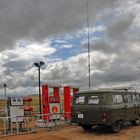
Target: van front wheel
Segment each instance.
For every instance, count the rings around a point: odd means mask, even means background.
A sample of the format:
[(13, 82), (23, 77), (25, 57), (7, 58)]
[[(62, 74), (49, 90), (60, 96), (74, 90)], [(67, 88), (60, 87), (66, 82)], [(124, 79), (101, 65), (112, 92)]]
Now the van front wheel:
[(85, 130), (91, 130), (92, 129), (92, 125), (82, 125), (82, 128)]
[(120, 121), (115, 121), (111, 126), (111, 131), (115, 133), (119, 132), (121, 128), (121, 124)]

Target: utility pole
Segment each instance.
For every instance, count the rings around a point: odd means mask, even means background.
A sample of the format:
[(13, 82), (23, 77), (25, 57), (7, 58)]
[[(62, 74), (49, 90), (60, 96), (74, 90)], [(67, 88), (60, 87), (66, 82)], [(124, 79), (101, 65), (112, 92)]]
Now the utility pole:
[(88, 44), (87, 42), (88, 48), (88, 66), (89, 80), (88, 79), (89, 91), (91, 87), (91, 83), (90, 70), (90, 35), (89, 22), (89, 5), (88, 0), (86, 2), (87, 18), (87, 34)]

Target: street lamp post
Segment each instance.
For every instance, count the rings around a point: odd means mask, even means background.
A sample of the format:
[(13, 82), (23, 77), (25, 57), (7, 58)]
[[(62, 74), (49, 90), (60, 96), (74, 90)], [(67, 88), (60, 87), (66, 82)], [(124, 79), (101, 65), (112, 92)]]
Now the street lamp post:
[(40, 67), (45, 64), (43, 61), (41, 61), (37, 63), (36, 61), (34, 64), (37, 68), (38, 66), (38, 80), (39, 94), (39, 110), (40, 114), (42, 114), (41, 101), (41, 95), (40, 82)]

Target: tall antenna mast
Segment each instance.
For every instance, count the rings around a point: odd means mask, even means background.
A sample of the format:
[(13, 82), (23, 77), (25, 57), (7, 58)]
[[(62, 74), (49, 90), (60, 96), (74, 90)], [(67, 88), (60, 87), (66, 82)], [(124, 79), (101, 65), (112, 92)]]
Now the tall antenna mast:
[(87, 42), (88, 48), (88, 67), (89, 79), (88, 83), (89, 81), (88, 86), (89, 84), (89, 90), (91, 86), (90, 79), (90, 35), (89, 22), (89, 5), (88, 0), (86, 2), (87, 18), (87, 34), (88, 44)]

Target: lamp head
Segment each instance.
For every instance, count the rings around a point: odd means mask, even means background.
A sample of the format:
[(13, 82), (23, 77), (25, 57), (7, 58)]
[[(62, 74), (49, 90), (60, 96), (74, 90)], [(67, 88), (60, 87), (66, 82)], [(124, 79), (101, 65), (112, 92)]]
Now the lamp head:
[(40, 66), (46, 64), (42, 61), (40, 61)]
[(38, 63), (34, 63), (35, 66), (38, 67), (39, 67), (39, 64)]

